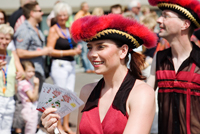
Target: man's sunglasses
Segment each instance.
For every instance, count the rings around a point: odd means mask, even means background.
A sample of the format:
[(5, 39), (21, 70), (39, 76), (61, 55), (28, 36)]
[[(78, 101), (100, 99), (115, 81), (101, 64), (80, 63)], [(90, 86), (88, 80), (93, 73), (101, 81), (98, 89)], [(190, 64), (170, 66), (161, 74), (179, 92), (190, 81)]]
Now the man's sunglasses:
[(35, 12), (42, 12), (42, 10), (32, 10)]

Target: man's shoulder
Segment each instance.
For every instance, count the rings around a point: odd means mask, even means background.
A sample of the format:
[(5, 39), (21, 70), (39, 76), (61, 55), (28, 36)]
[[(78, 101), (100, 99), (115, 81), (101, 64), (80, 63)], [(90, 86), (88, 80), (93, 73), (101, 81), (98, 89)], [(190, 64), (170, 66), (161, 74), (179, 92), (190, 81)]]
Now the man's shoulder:
[(23, 11), (21, 7), (19, 8), (12, 13), (11, 16), (13, 16), (23, 13)]
[(27, 26), (27, 21), (25, 19), (24, 23), (22, 23), (19, 27), (19, 29), (18, 27), (15, 33), (15, 35), (22, 34), (27, 34), (27, 32), (29, 29), (28, 24)]
[(18, 17), (19, 18), (22, 14), (23, 16), (23, 12), (22, 8), (17, 9), (19, 10), (14, 11), (13, 15), (12, 13), (11, 16), (9, 18), (9, 22), (16, 21)]

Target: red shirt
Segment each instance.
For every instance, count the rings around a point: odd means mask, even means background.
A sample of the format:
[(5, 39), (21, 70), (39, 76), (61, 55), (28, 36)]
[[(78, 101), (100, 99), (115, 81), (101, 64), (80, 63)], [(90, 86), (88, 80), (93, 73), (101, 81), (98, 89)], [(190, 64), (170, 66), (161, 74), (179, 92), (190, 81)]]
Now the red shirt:
[(98, 104), (101, 91), (102, 88), (104, 84), (104, 79), (101, 79), (90, 95), (84, 108), (82, 112), (83, 112), (79, 127), (80, 134), (122, 134), (125, 128), (128, 118), (128, 116), (126, 110), (126, 101), (131, 90), (134, 85), (135, 81), (135, 78), (129, 73), (128, 72), (118, 91), (116, 94), (112, 104), (106, 114), (102, 122), (100, 121), (99, 110)]

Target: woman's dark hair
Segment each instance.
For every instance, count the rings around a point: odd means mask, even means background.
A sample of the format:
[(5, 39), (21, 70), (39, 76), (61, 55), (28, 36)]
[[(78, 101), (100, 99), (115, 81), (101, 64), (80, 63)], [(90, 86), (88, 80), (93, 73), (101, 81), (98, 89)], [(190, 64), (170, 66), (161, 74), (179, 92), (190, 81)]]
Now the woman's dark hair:
[[(141, 70), (144, 66), (145, 60), (145, 56), (142, 54), (132, 51), (130, 54), (131, 54), (131, 59), (129, 64), (130, 66), (130, 72), (136, 79), (145, 80), (146, 78), (147, 77), (143, 76)], [(124, 45), (125, 44), (119, 41), (117, 41), (111, 40), (116, 43), (117, 47), (120, 47)], [(128, 52), (125, 58), (125, 64), (127, 64), (129, 60), (128, 54), (129, 56), (129, 52)]]
[(7, 19), (5, 11), (4, 12), (1, 8), (0, 11), (3, 15), (4, 17), (4, 24), (8, 23), (7, 22)]
[(35, 67), (33, 63), (33, 62), (26, 60), (25, 60), (21, 62), (21, 64), (24, 70), (26, 70), (28, 66), (32, 66), (34, 69)]
[(51, 23), (50, 27), (51, 27), (57, 23), (57, 21), (55, 17), (51, 19)]

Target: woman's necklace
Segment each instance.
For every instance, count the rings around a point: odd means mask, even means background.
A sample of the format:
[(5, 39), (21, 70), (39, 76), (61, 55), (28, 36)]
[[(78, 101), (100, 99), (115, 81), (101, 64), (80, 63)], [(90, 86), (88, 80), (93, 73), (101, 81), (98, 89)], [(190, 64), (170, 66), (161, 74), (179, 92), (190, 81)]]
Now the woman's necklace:
[(68, 39), (69, 44), (71, 49), (73, 49), (72, 41), (70, 37), (69, 29), (67, 27), (66, 30), (67, 35), (63, 32), (59, 24), (57, 22), (57, 25), (60, 29), (61, 32), (66, 39)]

